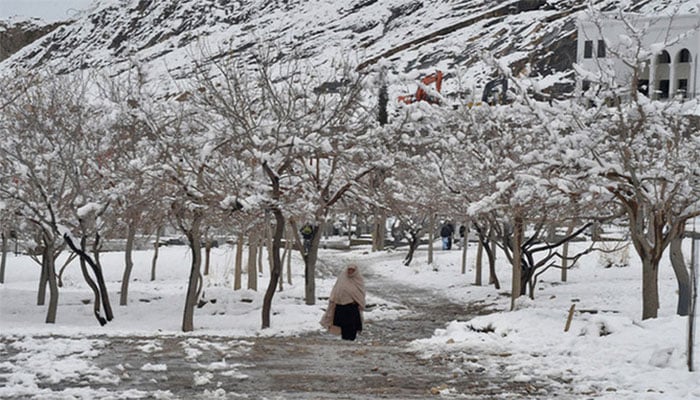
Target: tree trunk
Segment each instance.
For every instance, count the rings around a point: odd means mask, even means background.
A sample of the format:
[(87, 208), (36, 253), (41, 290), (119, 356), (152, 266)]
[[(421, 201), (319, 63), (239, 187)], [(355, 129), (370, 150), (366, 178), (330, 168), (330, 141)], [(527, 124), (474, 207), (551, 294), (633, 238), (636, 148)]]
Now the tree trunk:
[(244, 235), (242, 231), (238, 234), (235, 259), (234, 276), (234, 281), (233, 290), (240, 290), (242, 285), (242, 262), (244, 242)]
[(259, 235), (261, 236), (256, 236), (257, 240), (257, 246), (256, 244), (257, 252), (257, 261), (258, 273), (262, 274), (264, 272), (263, 261), (264, 239), (265, 241), (264, 235)]
[(378, 249), (378, 226), (377, 215), (376, 210), (374, 214), (374, 219), (372, 225), (371, 238), (371, 242), (372, 246), (371, 248), (371, 252), (376, 252)]
[[(561, 281), (566, 282), (568, 278), (568, 262), (569, 244), (569, 240), (563, 244), (562, 253), (562, 258)], [(570, 236), (573, 232), (575, 225), (573, 221), (567, 229), (566, 236)]]
[(125, 253), (125, 267), (121, 283), (120, 302), (120, 306), (126, 306), (128, 303), (128, 291), (131, 273), (134, 265), (132, 256), (133, 252), (134, 241), (136, 233), (136, 221), (134, 220), (129, 222), (127, 229), (127, 233)]
[(57, 276), (57, 283), (59, 288), (63, 287), (63, 283), (62, 278), (65, 271), (75, 257), (75, 253), (73, 253), (68, 256), (63, 264), (59, 270), (59, 272)]
[(680, 316), (688, 316), (690, 307), (691, 297), (691, 283), (689, 274), (683, 256), (682, 248), (683, 234), (681, 231), (681, 234), (672, 240), (670, 244), (670, 251), (669, 255), (673, 270), (675, 274), (678, 284), (678, 293), (677, 314)]
[(282, 269), (282, 265), (280, 255), (281, 242), (284, 234), (284, 229), (285, 219), (280, 209), (273, 210), (276, 223), (274, 234), (272, 238), (272, 247), (267, 249), (271, 254), (272, 261), (270, 277), (269, 283), (263, 300), (262, 315), (262, 329), (269, 328), (270, 326), (270, 314), (272, 301), (276, 287), (280, 279)]
[(249, 247), (247, 264), (248, 282), (247, 288), (253, 290), (257, 291), (257, 274), (258, 274), (256, 266), (257, 254), (257, 237), (256, 233), (251, 231), (249, 234), (249, 242), (248, 247)]
[(680, 221), (673, 223), (665, 218), (666, 213), (659, 211), (647, 214), (637, 212), (635, 208), (631, 208), (632, 212), (628, 213), (630, 220), (630, 236), (635, 249), (642, 263), (642, 319), (656, 318), (658, 314), (659, 303), (658, 284), (658, 276), (659, 264), (665, 249), (675, 237), (679, 236), (684, 229), (684, 225)]
[(600, 222), (594, 222), (591, 228), (591, 238), (593, 242), (597, 242), (602, 240), (601, 236), (603, 231)]
[(380, 251), (384, 250), (384, 246), (386, 238), (386, 214), (383, 210), (375, 211), (375, 220), (373, 232), (373, 246), (372, 251)]
[[(466, 274), (467, 266), (467, 252), (468, 242), (467, 237), (463, 237), (463, 238), (458, 239), (462, 241), (461, 267), (461, 274)], [(477, 277), (476, 275), (475, 280), (480, 283), (479, 284), (480, 286), (481, 276), (481, 272), (482, 271), (478, 270), (476, 271)]]
[[(88, 270), (86, 260), (82, 257), (80, 257), (79, 262), (82, 275), (88, 285), (92, 291), (94, 296), (93, 307), (93, 313), (96, 318), (103, 327), (107, 322), (101, 315), (101, 300), (99, 287), (91, 277)], [(86, 238), (82, 236), (81, 241), (81, 249), (86, 249)]]
[(527, 287), (530, 299), (534, 300), (535, 281), (534, 276), (534, 268), (529, 268), (526, 275), (521, 277), (521, 292), (521, 296), (526, 294), (524, 289)]
[(515, 303), (518, 297), (520, 297), (522, 292), (521, 282), (522, 262), (522, 251), (521, 253), (523, 238), (523, 220), (520, 215), (516, 214), (513, 221), (512, 269), (512, 280), (511, 303), (511, 310), (515, 310)]
[(428, 256), (427, 263), (430, 265), (434, 264), (433, 263), (433, 246), (435, 227), (436, 218), (435, 214), (432, 214), (430, 218), (428, 234), (428, 246), (429, 244), (428, 251)]
[(483, 264), (483, 252), (484, 248), (481, 240), (478, 240), (477, 248), (477, 252), (475, 260), (476, 277), (475, 285), (480, 286), (482, 285), (481, 280)]
[[(285, 234), (283, 228), (283, 236), (281, 240), (284, 240), (284, 243), (280, 243), (280, 248), (281, 256), (280, 263), (281, 267), (279, 280), (278, 285), (278, 289), (280, 292), (284, 290), (284, 268), (287, 257), (292, 255), (288, 255), (287, 242)], [(272, 263), (271, 266), (272, 268)]]
[(290, 224), (287, 230), (287, 239), (285, 245), (288, 251), (288, 256), (286, 260), (287, 268), (287, 282), (290, 286), (292, 283), (292, 272), (291, 265), (293, 249), (293, 235), (292, 231), (293, 229)]
[(47, 261), (47, 278), (49, 289), (49, 301), (46, 319), (45, 323), (55, 323), (57, 314), (58, 296), (59, 296), (55, 271), (54, 246), (53, 240), (45, 238), (44, 243), (45, 246), (44, 251), (44, 257)]
[(207, 238), (206, 241), (205, 246), (204, 267), (204, 275), (209, 275), (210, 267), (210, 263), (212, 246), (212, 242), (211, 238)]
[(324, 227), (324, 221), (320, 221), (318, 224), (317, 231), (312, 240), (311, 246), (305, 260), (305, 305), (315, 305), (315, 270), (320, 242), (320, 233)]
[[(93, 270), (100, 292), (102, 303), (107, 321), (111, 321), (113, 318), (113, 312), (111, 308), (111, 302), (109, 301), (108, 292), (101, 265), (100, 258), (101, 238), (98, 232), (95, 239), (93, 251), (94, 257), (94, 262), (82, 248), (78, 255), (86, 260)], [(101, 325), (102, 321), (100, 321)]]
[(5, 276), (6, 262), (8, 247), (8, 238), (4, 231), (1, 233), (2, 243), (2, 250), (1, 248), (2, 254), (0, 260), (0, 284), (5, 283)]
[(287, 254), (286, 250), (284, 249), (280, 251), (282, 251), (281, 262), (281, 268), (278, 285), (278, 289), (281, 293), (284, 289), (284, 272), (285, 258)]
[(155, 282), (156, 278), (156, 268), (160, 245), (160, 239), (162, 231), (162, 227), (158, 227), (156, 231), (156, 237), (154, 245), (154, 252), (151, 265), (151, 275), (150, 280)]
[(477, 263), (482, 263), (484, 251), (486, 253), (489, 266), (489, 278), (488, 283), (489, 285), (493, 284), (495, 289), (500, 289), (500, 284), (495, 270), (496, 254), (496, 243), (491, 237), (491, 232), (487, 233), (481, 227), (478, 231), (478, 237), (479, 247), (477, 250)]
[[(469, 229), (467, 228), (469, 225), (469, 220), (467, 219), (462, 226), (465, 227), (464, 236), (460, 237), (462, 248), (462, 264), (461, 273), (466, 275), (467, 258), (467, 254), (469, 238)], [(481, 279), (481, 271), (477, 269), (476, 273), (479, 276), (474, 279), (479, 283), (477, 284), (480, 285)]]
[[(697, 285), (698, 273), (698, 260), (699, 256), (698, 252), (697, 239), (693, 236), (691, 243), (691, 255), (690, 268), (691, 290), (692, 294), (690, 302), (690, 308), (688, 318), (688, 329), (687, 362), (689, 372), (694, 372), (694, 361), (693, 359), (695, 343), (695, 320), (697, 300), (697, 293), (698, 289)], [(695, 234), (695, 229), (693, 231)]]
[(658, 260), (655, 260), (651, 257), (643, 257), (642, 260), (643, 275), (642, 280), (642, 300), (643, 304), (642, 315), (642, 319), (657, 318), (659, 305), (658, 286)]
[[(98, 253), (100, 235), (96, 235), (96, 238), (94, 247), (95, 261), (85, 252), (86, 240), (84, 236), (81, 238), (80, 247), (77, 246), (72, 240), (68, 234), (64, 234), (64, 239), (68, 247), (80, 257), (81, 267), (85, 267), (83, 263), (87, 263), (92, 268), (99, 291), (99, 295), (105, 312), (105, 319), (99, 313), (99, 308), (94, 315), (102, 326), (113, 319), (113, 314), (109, 300), (106, 284), (99, 263)], [(87, 285), (90, 285), (89, 280)]]
[(270, 217), (266, 212), (265, 225), (265, 248), (267, 255), (268, 260), (268, 264), (271, 270), (273, 267), (273, 263), (274, 263), (272, 251), (273, 234), (270, 225)]
[(201, 249), (200, 228), (203, 217), (198, 215), (193, 218), (191, 227), (186, 233), (192, 253), (192, 260), (184, 310), (182, 328), (183, 332), (191, 332), (194, 328), (193, 320), (195, 307), (197, 303), (197, 297), (201, 283)]
[(415, 251), (418, 247), (420, 243), (420, 239), (421, 235), (419, 230), (416, 232), (411, 232), (410, 234), (411, 236), (409, 240), (409, 248), (406, 256), (403, 263), (405, 266), (409, 266), (412, 261)]
[(45, 301), (48, 281), (49, 273), (48, 274), (49, 262), (48, 258), (52, 256), (48, 256), (44, 248), (42, 254), (41, 271), (37, 296), (37, 305), (41, 306), (45, 305)]
[(486, 247), (484, 248), (487, 252), (488, 257), (489, 261), (489, 284), (493, 284), (495, 289), (500, 289), (500, 282), (497, 276), (496, 269), (496, 254), (497, 248), (496, 243), (492, 238), (490, 241), (490, 247)]
[(373, 251), (380, 251), (384, 250), (385, 234), (385, 222), (381, 213), (381, 212), (375, 214), (375, 217), (373, 233), (373, 241), (374, 245), (373, 247)]

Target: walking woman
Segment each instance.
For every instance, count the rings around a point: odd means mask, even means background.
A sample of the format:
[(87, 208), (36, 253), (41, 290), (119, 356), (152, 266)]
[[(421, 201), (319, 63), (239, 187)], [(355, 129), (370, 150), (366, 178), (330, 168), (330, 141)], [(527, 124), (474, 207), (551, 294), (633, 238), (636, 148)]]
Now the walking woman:
[(340, 331), (342, 339), (347, 340), (355, 340), (357, 333), (362, 331), (362, 313), (365, 307), (365, 291), (364, 280), (357, 266), (355, 265), (348, 265), (339, 275), (330, 295), (328, 307), (321, 321), (321, 325), (332, 332)]

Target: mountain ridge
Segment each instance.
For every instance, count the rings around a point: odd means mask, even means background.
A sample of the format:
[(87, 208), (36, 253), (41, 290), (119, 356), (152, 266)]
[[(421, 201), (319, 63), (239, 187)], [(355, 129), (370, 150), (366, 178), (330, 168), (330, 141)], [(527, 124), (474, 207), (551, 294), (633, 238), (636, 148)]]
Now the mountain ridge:
[[(370, 72), (378, 68), (387, 69), (392, 77), (394, 92), (405, 91), (412, 80), (438, 69), (444, 70), (451, 79), (446, 87), (483, 85), (495, 71), (481, 59), (482, 52), (487, 51), (510, 66), (516, 74), (529, 68), (532, 74), (547, 75), (560, 73), (559, 83), (570, 83), (576, 48), (576, 20), (586, 9), (588, 2), (584, 0), (515, 0), (505, 3), (495, 0), (479, 1), (475, 0), (401, 1), (356, 0), (341, 4), (328, 0), (161, 0), (102, 0), (74, 21), (63, 24), (0, 63), (0, 70), (47, 67), (58, 73), (89, 69), (116, 75), (126, 72), (136, 64), (144, 65), (155, 74), (167, 74), (178, 79), (192, 74), (193, 59), (206, 48), (211, 58), (234, 54), (249, 60), (255, 49), (267, 44), (277, 48), (279, 61), (303, 60), (315, 67), (327, 66), (335, 59), (354, 59), (358, 70)], [(627, 4), (627, 10), (650, 13), (668, 9), (677, 3), (696, 13), (698, 1), (644, 0), (621, 2), (610, 0), (595, 0), (595, 7), (612, 11), (622, 3)]]

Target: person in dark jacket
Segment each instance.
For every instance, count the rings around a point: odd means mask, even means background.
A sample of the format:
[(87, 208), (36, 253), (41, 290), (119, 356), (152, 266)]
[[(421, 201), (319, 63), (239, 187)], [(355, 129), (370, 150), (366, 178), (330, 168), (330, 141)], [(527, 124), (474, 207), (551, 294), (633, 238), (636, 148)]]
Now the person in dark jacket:
[(459, 227), (458, 231), (459, 235), (459, 239), (456, 243), (458, 248), (461, 249), (463, 245), (464, 246), (467, 245), (465, 240), (466, 232), (466, 227), (463, 223)]
[(454, 227), (451, 223), (446, 221), (441, 228), (440, 235), (442, 238), (443, 250), (450, 250), (452, 245), (452, 238), (454, 231)]

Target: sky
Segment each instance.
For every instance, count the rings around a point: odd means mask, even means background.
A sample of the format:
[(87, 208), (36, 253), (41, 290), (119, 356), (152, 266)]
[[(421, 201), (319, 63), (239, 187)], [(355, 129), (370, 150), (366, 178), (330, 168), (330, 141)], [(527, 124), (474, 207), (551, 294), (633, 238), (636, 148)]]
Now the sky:
[[(476, 370), (502, 371), (523, 385), (545, 377), (555, 385), (554, 389), (572, 394), (576, 398), (594, 398), (598, 400), (700, 400), (700, 372), (688, 372), (686, 364), (687, 318), (675, 316), (677, 285), (666, 256), (662, 260), (659, 274), (660, 318), (641, 321), (641, 264), (630, 245), (625, 251), (585, 255), (577, 267), (568, 272), (568, 282), (560, 282), (558, 269), (549, 270), (540, 277), (536, 299), (520, 298), (515, 311), (510, 311), (509, 289), (510, 269), (501, 253), (497, 259), (497, 268), (503, 288), (497, 292), (491, 285), (473, 286), (476, 245), (469, 245), (467, 274), (461, 274), (462, 251), (435, 251), (434, 263), (428, 265), (423, 244), (409, 268), (402, 265), (406, 247), (390, 252), (370, 252), (368, 247), (359, 247), (349, 251), (321, 250), (319, 256), (327, 265), (343, 266), (350, 262), (359, 265), (365, 276), (380, 275), (407, 285), (431, 289), (458, 302), (483, 301), (494, 304), (494, 313), (463, 321), (455, 321), (435, 330), (432, 336), (408, 343), (407, 348), (426, 358), (440, 356), (462, 361), (454, 373)], [(117, 307), (124, 254), (104, 252), (101, 257), (116, 319), (100, 328), (91, 312), (92, 306), (80, 300), (92, 298), (75, 260), (65, 271), (56, 324), (44, 324), (46, 308), (35, 306), (39, 269), (28, 256), (8, 256), (5, 284), (0, 284), (0, 337), (13, 342), (12, 346), (23, 350), (0, 363), (0, 397), (59, 398), (73, 392), (86, 399), (129, 399), (131, 391), (104, 391), (105, 382), (119, 381), (123, 374), (121, 365), (100, 365), (92, 358), (109, 347), (104, 345), (110, 336), (139, 336), (144, 347), (158, 352), (161, 335), (179, 335), (190, 254), (186, 246), (162, 247), (156, 281), (149, 280), (152, 251), (137, 251), (127, 307)], [(289, 336), (322, 329), (319, 323), (325, 304), (304, 305), (303, 262), (295, 253), (292, 264), (293, 282), (275, 295), (270, 329), (260, 331), (260, 313), (264, 291), (231, 290), (231, 278), (235, 247), (223, 246), (212, 250), (211, 272), (205, 279), (206, 298), (219, 300), (195, 312), (193, 335), (227, 336), (234, 340), (254, 341), (257, 335)], [(382, 293), (368, 292), (367, 303), (381, 305), (365, 313), (365, 321), (396, 319), (405, 315), (405, 309), (381, 298)], [(45, 379), (59, 380), (81, 374), (85, 383), (61, 392), (41, 388)], [(152, 365), (147, 354), (140, 365), (129, 366), (137, 371), (156, 370), (166, 375), (178, 365)], [(208, 381), (192, 383), (203, 391), (216, 389), (218, 379), (230, 379), (216, 372)], [(334, 278), (316, 280), (318, 296), (329, 294)], [(568, 331), (563, 330), (571, 304), (577, 305)], [(227, 373), (241, 373), (239, 367), (224, 360), (215, 364), (226, 363)], [(571, 250), (586, 248), (587, 242), (575, 242)], [(268, 277), (266, 271), (258, 283), (265, 287)], [(684, 253), (689, 256), (690, 241), (684, 241)], [(551, 398), (549, 393), (539, 393), (537, 399)], [(149, 398), (157, 398), (146, 388), (141, 388)], [(63, 266), (64, 254), (56, 263)], [(238, 393), (226, 393), (232, 399)], [(213, 364), (202, 368), (217, 369)]]
[(76, 11), (86, 9), (94, 0), (0, 0), (0, 21), (14, 17), (29, 18), (40, 18), (48, 22), (52, 22), (69, 19)]

